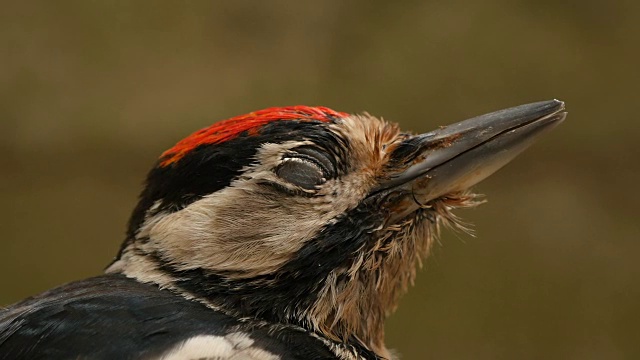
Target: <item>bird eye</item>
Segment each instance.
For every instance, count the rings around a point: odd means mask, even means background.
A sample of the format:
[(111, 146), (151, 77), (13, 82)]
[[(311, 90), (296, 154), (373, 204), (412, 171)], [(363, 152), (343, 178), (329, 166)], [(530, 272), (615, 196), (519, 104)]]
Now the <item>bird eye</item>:
[(312, 190), (326, 181), (324, 174), (320, 166), (312, 160), (298, 157), (285, 158), (281, 165), (276, 170), (276, 174), (283, 179), (306, 190)]

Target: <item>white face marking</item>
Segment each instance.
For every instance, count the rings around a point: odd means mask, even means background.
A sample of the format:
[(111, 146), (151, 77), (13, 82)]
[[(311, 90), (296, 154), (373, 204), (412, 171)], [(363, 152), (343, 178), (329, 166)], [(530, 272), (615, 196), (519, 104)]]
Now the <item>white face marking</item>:
[(270, 353), (253, 345), (254, 341), (246, 334), (242, 333), (232, 333), (224, 336), (202, 335), (191, 338), (187, 340), (170, 350), (159, 359), (164, 360), (199, 360), (203, 359), (212, 360), (280, 360), (279, 356)]

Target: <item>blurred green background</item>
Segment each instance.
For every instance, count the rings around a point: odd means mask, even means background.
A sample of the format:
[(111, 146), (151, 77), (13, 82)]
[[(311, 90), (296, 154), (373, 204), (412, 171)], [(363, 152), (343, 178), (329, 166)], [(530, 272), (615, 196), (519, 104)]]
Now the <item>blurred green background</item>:
[(65, 282), (99, 274), (116, 253), (145, 174), (161, 152), (192, 131), (224, 118), (269, 106), (298, 104), (323, 105), (349, 112), (365, 111), (401, 123), (406, 130), (423, 131), (504, 107), (553, 98), (565, 100), (570, 114), (566, 122), (503, 170), (478, 186), (477, 191), (488, 195), (488, 204), (458, 213), (474, 224), (478, 238), (447, 232), (388, 324), (388, 343), (407, 359), (640, 359), (640, 195), (640, 124), (638, 120), (640, 40), (640, 1), (608, 1), (491, 0), (485, 1), (331, 1), (315, 2), (274, 1), (184, 2), (52, 1), (4, 3), (0, 16), (0, 170), (0, 304), (7, 304)]

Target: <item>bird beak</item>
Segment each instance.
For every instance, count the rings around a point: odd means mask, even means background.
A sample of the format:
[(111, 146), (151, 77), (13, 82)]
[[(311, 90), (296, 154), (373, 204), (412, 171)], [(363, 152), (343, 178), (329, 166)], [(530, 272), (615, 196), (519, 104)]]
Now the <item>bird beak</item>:
[(422, 204), (445, 195), (465, 190), (484, 179), (509, 162), (533, 143), (539, 136), (555, 127), (565, 119), (564, 102), (553, 100), (522, 105), (480, 116), (441, 128), (437, 130), (407, 139), (394, 150), (390, 157), (402, 165), (400, 170), (382, 184), (380, 190), (403, 190), (410, 191), (416, 199)]

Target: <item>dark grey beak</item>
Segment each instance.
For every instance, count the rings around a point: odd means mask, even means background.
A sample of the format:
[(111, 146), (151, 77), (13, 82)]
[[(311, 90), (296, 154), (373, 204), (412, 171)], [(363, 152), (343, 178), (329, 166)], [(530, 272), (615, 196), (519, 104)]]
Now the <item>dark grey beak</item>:
[(565, 119), (564, 102), (552, 100), (523, 105), (495, 112), (477, 117), (408, 139), (405, 148), (401, 145), (397, 151), (406, 151), (407, 145), (415, 150), (405, 164), (410, 164), (402, 171), (383, 185), (384, 189), (396, 189), (400, 187), (412, 192), (418, 201), (424, 203), (447, 194), (467, 189), (490, 175), (509, 162), (533, 143), (539, 136), (555, 127)]

